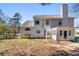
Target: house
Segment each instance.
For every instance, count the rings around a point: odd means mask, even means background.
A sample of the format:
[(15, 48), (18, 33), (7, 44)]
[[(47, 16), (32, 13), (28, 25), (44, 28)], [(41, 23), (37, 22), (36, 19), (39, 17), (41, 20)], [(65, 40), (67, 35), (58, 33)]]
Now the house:
[(31, 30), (31, 29), (33, 26), (33, 21), (27, 21), (21, 25), (21, 27), (20, 31), (21, 35), (26, 35), (30, 36)]
[(31, 38), (50, 38), (56, 40), (73, 40), (75, 36), (74, 35), (74, 18), (76, 17), (72, 17), (68, 16), (68, 5), (66, 4), (62, 4), (61, 9), (61, 15), (39, 15), (33, 16), (33, 21), (31, 22), (27, 22), (22, 25), (25, 25), (22, 29), (24, 28), (25, 29), (21, 31), (21, 34), (26, 34), (30, 35)]

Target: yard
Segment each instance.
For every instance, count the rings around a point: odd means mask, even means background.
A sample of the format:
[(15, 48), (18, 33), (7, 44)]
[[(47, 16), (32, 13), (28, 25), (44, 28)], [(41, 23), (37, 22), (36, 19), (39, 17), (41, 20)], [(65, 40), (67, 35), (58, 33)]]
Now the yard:
[(75, 43), (68, 41), (62, 41), (59, 43), (57, 43), (57, 42), (50, 39), (46, 40), (48, 39), (14, 39), (10, 40), (0, 40), (0, 55), (3, 56), (59, 56), (63, 55), (61, 56), (66, 55), (64, 56), (69, 55), (75, 55), (73, 56), (78, 55), (79, 57), (79, 43)]

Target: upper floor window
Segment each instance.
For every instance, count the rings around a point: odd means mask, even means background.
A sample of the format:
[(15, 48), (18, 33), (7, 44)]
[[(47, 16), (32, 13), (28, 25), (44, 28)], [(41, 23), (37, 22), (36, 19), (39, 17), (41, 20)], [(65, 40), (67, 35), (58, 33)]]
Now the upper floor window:
[(49, 25), (49, 20), (46, 20), (46, 25)]
[(39, 23), (38, 19), (37, 21), (36, 19), (35, 24), (38, 25)]
[(62, 25), (62, 22), (60, 21), (59, 20), (58, 25)]
[(62, 21), (61, 18), (58, 22), (58, 25), (62, 25)]

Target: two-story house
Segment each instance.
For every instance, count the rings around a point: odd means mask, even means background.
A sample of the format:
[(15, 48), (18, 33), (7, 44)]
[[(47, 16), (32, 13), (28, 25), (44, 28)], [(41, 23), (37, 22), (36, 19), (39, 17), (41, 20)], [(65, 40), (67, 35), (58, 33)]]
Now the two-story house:
[[(61, 15), (39, 15), (33, 16), (34, 22), (33, 20), (33, 25), (30, 29), (30, 37), (33, 38), (50, 38), (56, 40), (69, 40), (74, 39), (74, 17), (72, 17), (68, 16), (68, 5), (66, 4), (62, 4), (61, 9)], [(27, 29), (26, 33), (28, 31)]]

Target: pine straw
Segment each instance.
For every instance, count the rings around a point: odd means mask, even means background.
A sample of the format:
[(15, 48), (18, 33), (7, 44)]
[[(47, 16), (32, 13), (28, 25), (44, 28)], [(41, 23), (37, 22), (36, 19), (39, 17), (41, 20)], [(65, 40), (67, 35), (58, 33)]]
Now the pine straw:
[(28, 42), (24, 43), (26, 42), (22, 43), (24, 42), (20, 42), (19, 38), (18, 40), (16, 39), (13, 40), (4, 40), (0, 42), (0, 55), (7, 56), (62, 56), (60, 55), (64, 56), (75, 55), (79, 55), (79, 43), (74, 43), (67, 41), (62, 41), (59, 43), (57, 43), (57, 42), (50, 39), (49, 40), (43, 39), (38, 39), (40, 40), (36, 39), (35, 40), (33, 39), (28, 40)]

